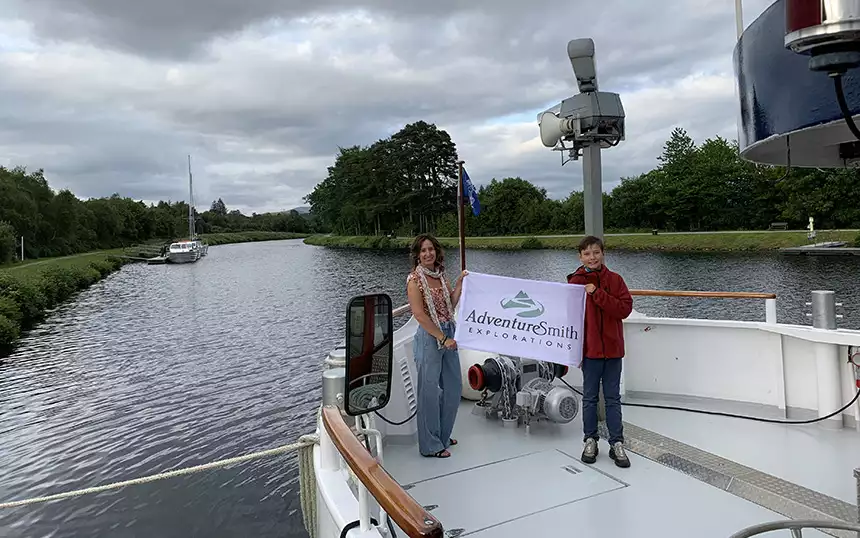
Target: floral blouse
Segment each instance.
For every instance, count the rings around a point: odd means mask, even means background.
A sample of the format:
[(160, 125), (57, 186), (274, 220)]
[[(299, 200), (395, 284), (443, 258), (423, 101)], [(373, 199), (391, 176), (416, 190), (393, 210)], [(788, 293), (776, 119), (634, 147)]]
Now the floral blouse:
[[(448, 311), (442, 287), (435, 288), (429, 288), (437, 314), (440, 323), (449, 322), (453, 320), (453, 313)], [(423, 297), (427, 296), (421, 280), (413, 270), (407, 277), (407, 285), (414, 280), (418, 285)], [(426, 297), (422, 302), (425, 313), (429, 315), (429, 310), (426, 303)], [(447, 285), (446, 282), (441, 285)]]

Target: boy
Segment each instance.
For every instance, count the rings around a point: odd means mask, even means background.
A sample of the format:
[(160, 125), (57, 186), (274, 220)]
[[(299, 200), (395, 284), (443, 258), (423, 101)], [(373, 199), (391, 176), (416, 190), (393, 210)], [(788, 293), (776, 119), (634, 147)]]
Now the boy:
[(610, 456), (618, 467), (629, 467), (630, 463), (623, 446), (623, 433), (619, 391), (624, 351), (623, 320), (631, 314), (633, 301), (623, 277), (605, 267), (603, 242), (595, 236), (586, 236), (578, 245), (581, 266), (566, 278), (569, 284), (584, 285), (587, 296), (584, 326), (584, 354), (581, 368), (583, 376), (583, 404), (582, 413), (585, 444), (581, 458), (584, 463), (594, 463), (598, 454), (598, 427), (597, 408), (599, 388), (602, 381), (606, 410), (606, 420), (609, 432)]

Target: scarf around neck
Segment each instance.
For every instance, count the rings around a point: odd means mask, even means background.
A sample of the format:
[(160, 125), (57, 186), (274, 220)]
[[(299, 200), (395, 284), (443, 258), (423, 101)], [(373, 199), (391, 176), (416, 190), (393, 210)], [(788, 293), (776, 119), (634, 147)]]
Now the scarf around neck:
[(419, 264), (416, 268), (416, 273), (422, 284), (423, 289), (427, 290), (423, 295), (431, 318), (434, 324), (441, 330), (441, 325), (432, 295), (431, 289), (427, 281), (427, 276), (439, 279), (449, 314), (453, 316), (454, 311), (452, 306), (449, 288), (445, 277), (444, 268), (441, 268), (437, 271), (433, 271)]

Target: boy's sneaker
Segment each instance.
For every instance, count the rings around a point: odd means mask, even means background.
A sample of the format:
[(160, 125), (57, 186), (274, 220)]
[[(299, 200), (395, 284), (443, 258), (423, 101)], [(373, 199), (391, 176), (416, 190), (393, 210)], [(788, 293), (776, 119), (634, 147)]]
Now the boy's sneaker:
[(610, 447), (609, 453), (609, 457), (614, 460), (616, 465), (619, 467), (625, 468), (630, 467), (630, 462), (622, 443), (619, 441)]
[(582, 453), (581, 460), (585, 463), (590, 464), (595, 463), (599, 451), (598, 448), (597, 440), (590, 438), (586, 440), (584, 448)]

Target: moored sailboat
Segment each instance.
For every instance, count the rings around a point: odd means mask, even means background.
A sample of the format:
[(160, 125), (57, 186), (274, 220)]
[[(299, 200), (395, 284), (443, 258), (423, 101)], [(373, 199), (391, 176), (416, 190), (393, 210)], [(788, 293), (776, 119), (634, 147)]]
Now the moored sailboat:
[(189, 232), (188, 239), (184, 239), (170, 244), (167, 254), (167, 258), (170, 263), (192, 263), (197, 261), (208, 253), (208, 245), (199, 238), (196, 232), (196, 223), (194, 205), (191, 165), (191, 158), (189, 154), (188, 159), (189, 193), (189, 205), (188, 222)]

